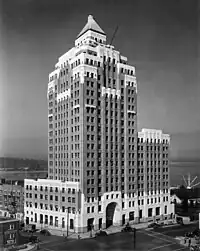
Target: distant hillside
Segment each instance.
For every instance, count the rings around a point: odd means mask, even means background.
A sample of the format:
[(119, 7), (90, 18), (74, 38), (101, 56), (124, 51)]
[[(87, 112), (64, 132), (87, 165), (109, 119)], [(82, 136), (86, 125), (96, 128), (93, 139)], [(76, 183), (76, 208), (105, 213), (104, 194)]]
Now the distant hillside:
[(20, 170), (25, 167), (29, 167), (29, 170), (47, 170), (48, 168), (48, 162), (45, 160), (26, 159), (18, 158), (4, 157), (0, 157), (0, 169), (9, 170)]

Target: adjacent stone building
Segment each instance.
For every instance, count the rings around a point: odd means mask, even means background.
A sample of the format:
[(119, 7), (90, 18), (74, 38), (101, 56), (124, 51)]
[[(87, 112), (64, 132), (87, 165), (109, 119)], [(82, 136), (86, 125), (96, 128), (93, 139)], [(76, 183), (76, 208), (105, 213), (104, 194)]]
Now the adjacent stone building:
[(9, 218), (0, 217), (0, 250), (3, 250), (3, 248), (6, 248), (13, 245), (18, 245), (19, 239), (19, 221), (15, 219)]
[(16, 180), (15, 182), (8, 184), (10, 183), (1, 183), (0, 186), (0, 209), (4, 210), (8, 210), (12, 215), (12, 213), (14, 214), (18, 212), (19, 213), (23, 213), (24, 211), (24, 184), (20, 183), (19, 184)]

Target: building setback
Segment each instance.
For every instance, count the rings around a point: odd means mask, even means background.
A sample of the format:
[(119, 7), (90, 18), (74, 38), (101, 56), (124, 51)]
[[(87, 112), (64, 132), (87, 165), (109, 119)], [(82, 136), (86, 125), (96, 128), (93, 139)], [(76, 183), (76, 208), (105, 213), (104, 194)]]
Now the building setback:
[(139, 216), (142, 220), (144, 218), (150, 220), (150, 218), (155, 219), (163, 219), (167, 217), (172, 216), (174, 212), (174, 207), (171, 203), (170, 190), (170, 179), (169, 158), (169, 154), (170, 136), (167, 134), (163, 134), (161, 130), (146, 129), (142, 129), (142, 131), (138, 133), (138, 194), (138, 200), (139, 212)]
[[(25, 216), (29, 221), (33, 220), (37, 225), (41, 224), (38, 216), (40, 209), (46, 220), (49, 229), (58, 229), (62, 224), (62, 218), (66, 215), (64, 221), (66, 222), (68, 215), (68, 209), (64, 209), (63, 216), (59, 215), (63, 206), (55, 200), (54, 196), (61, 198), (61, 193), (63, 186), (72, 189), (76, 186), (77, 200), (74, 205), (76, 218), (73, 222), (73, 231), (82, 232), (88, 231), (92, 226), (96, 229), (107, 227), (112, 224), (117, 225), (123, 224), (129, 221), (136, 222), (140, 220), (146, 220), (145, 216), (139, 217), (139, 212), (137, 153), (137, 85), (135, 71), (135, 67), (129, 65), (127, 58), (123, 56), (112, 46), (106, 44), (106, 35), (90, 14), (87, 23), (76, 39), (75, 46), (59, 58), (54, 71), (49, 74), (48, 94), (48, 180), (25, 180)], [(33, 190), (37, 187), (47, 187), (47, 199), (40, 198), (36, 206), (39, 211), (35, 212), (35, 203), (31, 203)], [(56, 191), (52, 198), (56, 204), (49, 212), (49, 205), (50, 187), (55, 187)], [(49, 224), (52, 211), (58, 217), (53, 225)], [(31, 215), (33, 211), (37, 214), (36, 221)], [(41, 203), (47, 205), (46, 209), (41, 208)], [(70, 215), (71, 222), (74, 215)], [(31, 186), (32, 192), (28, 192)]]

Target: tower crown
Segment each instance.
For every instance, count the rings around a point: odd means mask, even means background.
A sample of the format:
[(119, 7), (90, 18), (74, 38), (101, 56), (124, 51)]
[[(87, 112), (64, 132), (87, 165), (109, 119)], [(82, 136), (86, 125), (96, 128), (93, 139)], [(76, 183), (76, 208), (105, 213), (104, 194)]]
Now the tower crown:
[(77, 38), (78, 38), (88, 31), (89, 30), (105, 35), (106, 35), (105, 33), (100, 27), (94, 19), (92, 15), (90, 15), (89, 14), (87, 23), (78, 35)]

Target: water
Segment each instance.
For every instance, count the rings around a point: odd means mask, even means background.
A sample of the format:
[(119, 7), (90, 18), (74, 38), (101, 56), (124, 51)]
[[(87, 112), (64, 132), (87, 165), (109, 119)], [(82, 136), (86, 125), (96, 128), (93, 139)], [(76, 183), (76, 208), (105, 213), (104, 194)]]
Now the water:
[[(171, 162), (170, 167), (170, 180), (171, 186), (179, 185), (184, 184), (183, 178), (182, 175), (186, 177), (189, 172), (191, 175), (191, 179), (195, 177), (195, 176), (199, 177), (195, 180), (194, 184), (198, 182), (200, 182), (200, 162)], [(17, 180), (22, 180), (26, 178), (46, 178), (47, 172), (48, 171), (37, 171), (33, 172), (27, 171), (27, 173), (19, 171), (18, 172), (10, 171), (11, 172), (0, 171), (0, 178), (3, 178)]]
[(3, 178), (10, 180), (8, 179), (15, 180), (23, 180), (27, 178), (28, 179), (45, 178), (46, 178), (47, 174), (47, 171), (35, 171), (33, 172), (27, 171), (27, 173), (23, 172), (25, 171), (0, 171), (0, 176), (1, 180)]
[[(170, 167), (170, 175), (171, 185), (180, 185), (185, 184), (182, 175), (184, 175), (186, 179), (189, 172), (191, 175), (191, 181), (196, 175), (197, 177), (193, 184), (200, 182), (200, 162), (198, 161), (195, 162), (171, 162)], [(196, 186), (199, 187), (200, 187), (200, 185)]]

